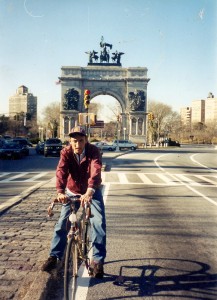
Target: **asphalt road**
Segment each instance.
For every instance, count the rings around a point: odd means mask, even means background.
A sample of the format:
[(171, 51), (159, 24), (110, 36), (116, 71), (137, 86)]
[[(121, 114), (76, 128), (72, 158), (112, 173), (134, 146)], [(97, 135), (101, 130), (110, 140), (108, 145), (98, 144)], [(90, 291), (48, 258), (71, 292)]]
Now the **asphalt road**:
[(50, 157), (46, 158), (41, 155), (37, 155), (34, 149), (32, 147), (30, 150), (30, 155), (18, 160), (0, 160), (0, 211), (9, 205), (15, 203), (21, 199), (27, 194), (34, 190), (41, 185), (46, 182), (50, 179), (55, 176), (55, 171), (58, 161), (58, 157)]
[[(216, 252), (217, 240), (216, 226), (217, 222), (217, 199), (216, 195), (217, 181), (217, 165), (216, 150), (212, 148), (181, 148), (183, 149), (137, 151), (120, 157), (114, 160), (110, 167), (110, 172), (104, 174), (108, 238), (108, 253), (105, 267), (106, 275), (102, 283), (91, 278), (86, 298), (79, 295), (77, 299), (97, 300), (102, 299), (217, 299), (217, 256)], [(83, 290), (81, 280), (80, 289)]]

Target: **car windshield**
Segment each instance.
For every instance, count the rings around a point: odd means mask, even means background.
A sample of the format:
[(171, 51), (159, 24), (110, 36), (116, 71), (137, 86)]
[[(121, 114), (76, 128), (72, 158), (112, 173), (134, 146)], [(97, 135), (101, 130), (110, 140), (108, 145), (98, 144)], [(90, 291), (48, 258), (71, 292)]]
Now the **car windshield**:
[(57, 139), (50, 139), (46, 141), (46, 144), (62, 144), (61, 140)]
[(14, 142), (24, 145), (27, 145), (28, 144), (27, 140), (23, 139), (13, 139), (13, 143)]

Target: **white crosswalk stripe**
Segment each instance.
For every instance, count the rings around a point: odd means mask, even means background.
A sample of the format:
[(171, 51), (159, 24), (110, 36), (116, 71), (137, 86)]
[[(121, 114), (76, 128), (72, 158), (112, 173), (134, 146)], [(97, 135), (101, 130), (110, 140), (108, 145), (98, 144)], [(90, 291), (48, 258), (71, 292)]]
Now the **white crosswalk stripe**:
[(180, 174), (175, 175), (180, 179), (180, 181), (186, 184), (192, 185), (196, 186), (195, 185), (199, 186), (201, 184), (197, 182), (196, 182), (192, 179), (186, 176), (187, 175)]
[(8, 178), (1, 180), (1, 182), (16, 181), (16, 179), (20, 178), (26, 175), (27, 173), (28, 172), (24, 172), (19, 174), (18, 174)]
[[(102, 183), (119, 184), (129, 184), (142, 185), (140, 184), (149, 185), (166, 185), (168, 186), (183, 185), (187, 184), (193, 186), (217, 186), (217, 176), (213, 175), (189, 174), (177, 174), (159, 173), (125, 172), (112, 171), (108, 172), (102, 172)], [(55, 172), (10, 172), (2, 172), (0, 175), (0, 183), (21, 182), (41, 182), (49, 180), (55, 176)]]
[(34, 176), (29, 179), (25, 180), (25, 182), (37, 181), (39, 179), (44, 176), (48, 174), (48, 172), (43, 172), (41, 173), (40, 173)]
[(142, 180), (143, 183), (148, 184), (152, 184), (152, 182), (148, 177), (146, 174), (142, 173), (137, 173), (138, 177)]
[[(217, 181), (212, 180), (207, 176), (199, 175), (195, 175), (196, 177), (204, 181), (205, 182), (213, 184), (211, 185), (216, 185), (217, 183)], [(217, 179), (217, 176), (214, 176), (212, 177)]]
[(13, 172), (15, 173), (2, 172), (4, 173), (0, 173), (0, 183), (17, 182), (38, 182), (47, 181), (49, 176), (50, 179), (51, 178), (56, 174), (52, 172)]
[(176, 181), (175, 183), (174, 180), (171, 178), (163, 174), (159, 173), (160, 174), (155, 174), (161, 179), (163, 179), (161, 180), (167, 184), (172, 185), (176, 185)]
[[(132, 184), (158, 185), (169, 185), (167, 186), (176, 185), (181, 185), (188, 184), (194, 186), (206, 186), (208, 185), (213, 186), (217, 186), (217, 175), (209, 175), (187, 174), (181, 174), (147, 173), (140, 173), (124, 172), (126, 173), (112, 171), (107, 173), (103, 171), (102, 178), (103, 183), (118, 184)], [(117, 175), (118, 180), (110, 180), (115, 178), (114, 174), (118, 174)], [(134, 177), (134, 180), (131, 178)]]

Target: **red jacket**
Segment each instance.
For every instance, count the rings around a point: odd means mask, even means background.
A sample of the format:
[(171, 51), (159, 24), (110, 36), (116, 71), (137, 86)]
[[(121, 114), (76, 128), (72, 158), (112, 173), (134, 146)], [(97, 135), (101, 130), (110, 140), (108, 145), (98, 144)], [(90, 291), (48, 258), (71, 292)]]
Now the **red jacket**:
[(100, 186), (101, 182), (101, 170), (102, 164), (101, 155), (99, 149), (94, 145), (87, 143), (85, 146), (85, 157), (81, 161), (79, 165), (71, 145), (66, 147), (61, 151), (60, 160), (57, 167), (56, 174), (56, 188), (58, 193), (64, 193), (67, 187), (71, 192), (80, 194), (84, 194), (88, 187), (95, 189)]

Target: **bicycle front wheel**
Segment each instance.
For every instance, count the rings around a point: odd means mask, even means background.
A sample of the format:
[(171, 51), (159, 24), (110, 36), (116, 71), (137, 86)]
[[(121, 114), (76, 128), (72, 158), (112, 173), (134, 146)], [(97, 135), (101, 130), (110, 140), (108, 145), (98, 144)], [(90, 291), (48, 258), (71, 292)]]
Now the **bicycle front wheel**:
[(75, 299), (78, 270), (78, 250), (77, 243), (74, 238), (75, 237), (73, 237), (69, 239), (67, 246), (65, 259), (64, 274), (64, 300), (71, 300)]
[(91, 225), (90, 220), (86, 220), (85, 222), (84, 220), (83, 235), (83, 254), (86, 259), (86, 265), (88, 268), (87, 263), (91, 258), (92, 256), (92, 242)]

